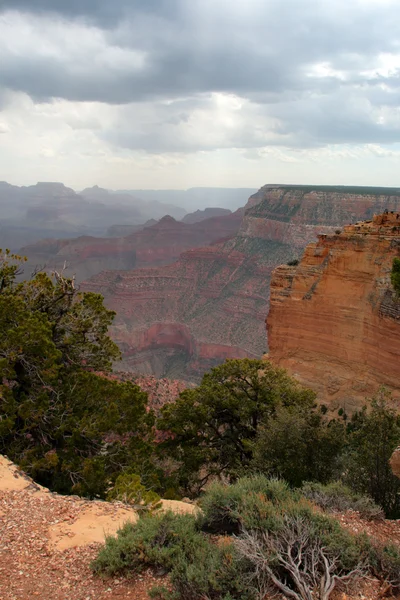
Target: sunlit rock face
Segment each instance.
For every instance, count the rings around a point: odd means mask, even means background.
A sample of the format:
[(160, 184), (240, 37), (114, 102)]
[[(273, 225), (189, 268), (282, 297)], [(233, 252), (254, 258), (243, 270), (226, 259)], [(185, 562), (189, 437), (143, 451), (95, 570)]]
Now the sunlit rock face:
[(308, 245), (298, 266), (283, 265), (275, 269), (271, 282), (270, 310), (267, 320), (269, 355), (273, 362), (287, 369), (301, 381), (318, 391), (319, 400), (334, 407), (339, 406), (351, 411), (360, 406), (383, 385), (394, 392), (395, 404), (400, 408), (399, 370), (400, 364), (400, 302), (391, 284), (390, 275), (394, 257), (400, 257), (400, 213), (376, 215), (372, 220), (344, 227), (343, 232), (330, 235), (320, 235), (317, 242)]

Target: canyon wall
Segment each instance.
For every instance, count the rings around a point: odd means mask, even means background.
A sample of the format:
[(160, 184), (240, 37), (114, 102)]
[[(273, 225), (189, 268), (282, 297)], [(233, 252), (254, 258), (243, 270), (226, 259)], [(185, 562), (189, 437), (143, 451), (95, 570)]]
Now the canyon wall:
[(400, 301), (392, 287), (390, 277), (394, 257), (400, 257), (400, 213), (377, 215), (372, 220), (344, 227), (343, 232), (331, 235), (320, 235), (317, 242), (309, 244), (300, 263), (296, 266), (281, 265), (274, 271), (271, 283), (270, 311), (267, 320), (270, 357), (274, 363), (286, 368), (299, 380), (317, 391), (319, 400), (334, 408), (343, 407), (348, 413), (360, 406), (383, 385), (394, 392), (395, 405), (400, 409)]
[(181, 253), (188, 249), (209, 244), (234, 235), (239, 228), (242, 218), (241, 212), (231, 214), (229, 213), (191, 224), (180, 222), (169, 216), (164, 216), (161, 220), (123, 237), (100, 238), (89, 236), (82, 236), (75, 239), (46, 240), (21, 248), (20, 253), (29, 258), (25, 271), (29, 273), (38, 266), (45, 266), (48, 271), (62, 269), (65, 263), (67, 267), (65, 272), (68, 277), (74, 275), (78, 283), (104, 270), (126, 270), (148, 266), (157, 266), (169, 264), (178, 259)]
[(332, 233), (339, 227), (354, 220), (367, 218), (374, 213), (385, 209), (400, 210), (400, 190), (269, 185), (262, 188), (250, 198), (245, 208), (235, 214), (242, 218), (239, 231), (228, 239), (205, 248), (197, 248), (184, 253), (177, 262), (162, 268), (125, 271), (105, 271), (85, 282), (83, 288), (101, 292), (105, 295), (106, 304), (118, 312), (112, 334), (121, 347), (124, 357), (123, 369), (190, 380), (197, 380), (204, 370), (228, 357), (259, 356), (268, 349), (265, 333), (265, 316), (268, 311), (270, 277), (273, 269), (278, 265), (301, 257), (305, 246), (320, 233)]

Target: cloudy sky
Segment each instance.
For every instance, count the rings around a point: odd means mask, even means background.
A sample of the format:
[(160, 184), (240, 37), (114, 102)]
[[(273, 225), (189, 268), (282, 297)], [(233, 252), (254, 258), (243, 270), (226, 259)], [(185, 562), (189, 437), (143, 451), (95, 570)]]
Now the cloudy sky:
[(39, 180), (61, 181), (77, 189), (96, 183), (109, 188), (185, 188), (193, 186), (257, 187), (267, 183), (322, 183), (400, 185), (400, 3), (396, 0), (0, 0), (0, 179), (16, 184), (31, 184)]

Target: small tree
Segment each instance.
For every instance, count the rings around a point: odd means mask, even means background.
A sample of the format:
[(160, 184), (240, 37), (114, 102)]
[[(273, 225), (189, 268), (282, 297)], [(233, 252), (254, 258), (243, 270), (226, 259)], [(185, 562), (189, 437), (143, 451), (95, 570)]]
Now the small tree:
[(19, 283), (15, 280), (23, 260), (7, 252), (0, 257), (0, 453), (5, 453), (41, 483), (59, 492), (104, 496), (109, 482), (128, 466), (139, 470), (151, 453), (151, 438), (152, 414), (146, 411), (147, 395), (131, 383), (122, 383), (97, 375), (93, 371), (108, 372), (120, 352), (106, 333), (115, 315), (103, 305), (103, 296), (91, 293), (79, 293), (72, 281), (55, 272), (53, 279), (42, 273), (36, 274), (31, 280)]
[(180, 462), (180, 484), (187, 488), (192, 486), (198, 489), (213, 474), (225, 473), (234, 477), (251, 462), (253, 454), (252, 443), (256, 437), (261, 424), (268, 422), (279, 406), (286, 407), (296, 405), (311, 408), (315, 401), (315, 394), (310, 390), (300, 387), (298, 383), (288, 376), (285, 370), (274, 366), (269, 361), (244, 359), (242, 360), (228, 360), (224, 364), (213, 369), (203, 377), (202, 383), (195, 389), (185, 390), (176, 401), (162, 408), (162, 415), (157, 424), (158, 429), (170, 432), (168, 439), (160, 445), (160, 452), (169, 454)]
[(391, 282), (394, 289), (398, 296), (400, 295), (400, 258), (394, 258), (393, 261), (392, 269), (391, 274)]
[(325, 483), (332, 479), (337, 473), (345, 441), (345, 428), (342, 422), (324, 417), (320, 409), (292, 406), (278, 408), (275, 415), (261, 428), (254, 445), (254, 457), (252, 463), (252, 467), (259, 472), (282, 478), (293, 486), (301, 486), (304, 481), (316, 481)]
[(375, 502), (383, 508), (387, 516), (391, 518), (400, 518), (400, 480), (393, 475), (389, 462), (392, 453), (399, 443), (400, 439), (400, 416), (387, 405), (388, 395), (385, 391), (381, 391), (372, 401), (370, 411), (365, 408), (353, 416), (348, 426), (349, 433), (348, 440), (349, 446), (345, 463), (347, 468), (345, 478), (346, 483), (357, 492), (367, 494), (373, 498)]

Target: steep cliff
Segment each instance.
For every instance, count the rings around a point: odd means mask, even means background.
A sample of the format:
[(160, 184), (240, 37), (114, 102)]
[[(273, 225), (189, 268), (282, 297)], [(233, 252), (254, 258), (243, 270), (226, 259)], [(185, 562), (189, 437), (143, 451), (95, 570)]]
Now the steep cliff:
[(270, 311), (267, 320), (270, 357), (275, 363), (286, 368), (301, 381), (317, 390), (320, 400), (334, 407), (341, 406), (350, 411), (361, 404), (383, 384), (393, 390), (400, 407), (399, 369), (400, 365), (400, 302), (391, 285), (390, 274), (394, 257), (400, 256), (400, 214), (389, 214), (375, 216), (372, 221), (362, 222), (344, 227), (343, 232), (332, 235), (320, 235), (317, 243), (308, 244), (299, 266), (280, 266), (274, 271), (271, 283)]
[(124, 368), (161, 376), (172, 375), (177, 378), (192, 379), (199, 376), (207, 367), (220, 362), (229, 356), (260, 356), (267, 348), (265, 336), (265, 316), (268, 310), (270, 274), (277, 265), (301, 257), (304, 247), (320, 233), (332, 233), (343, 224), (387, 208), (400, 210), (400, 191), (364, 188), (343, 188), (267, 185), (250, 197), (245, 209), (235, 212), (243, 218), (238, 233), (226, 241), (184, 253), (176, 263), (161, 269), (142, 269), (129, 272), (104, 272), (85, 283), (85, 289), (98, 290), (105, 294), (107, 304), (117, 311), (117, 320), (112, 332), (124, 352)]

